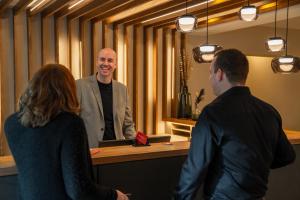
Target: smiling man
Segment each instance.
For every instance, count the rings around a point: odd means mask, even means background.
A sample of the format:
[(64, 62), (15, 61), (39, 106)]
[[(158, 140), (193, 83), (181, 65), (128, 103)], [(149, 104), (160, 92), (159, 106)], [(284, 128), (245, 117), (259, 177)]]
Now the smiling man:
[(98, 54), (96, 64), (96, 74), (76, 81), (78, 99), (80, 103), (80, 115), (83, 119), (86, 127), (90, 147), (98, 147), (98, 141), (107, 140), (135, 138), (135, 130), (129, 105), (128, 95), (126, 86), (114, 80), (113, 79), (113, 73), (117, 66), (117, 57), (115, 51), (109, 48), (101, 49)]

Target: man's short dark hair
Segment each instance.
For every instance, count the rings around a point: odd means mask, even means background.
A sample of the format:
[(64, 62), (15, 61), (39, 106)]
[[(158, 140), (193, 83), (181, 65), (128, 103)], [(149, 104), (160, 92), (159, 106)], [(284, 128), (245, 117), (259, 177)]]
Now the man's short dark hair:
[(220, 69), (225, 72), (226, 75), (230, 83), (245, 83), (246, 81), (249, 70), (249, 64), (247, 59), (245, 55), (240, 51), (236, 49), (225, 49), (216, 53), (215, 58), (214, 68), (214, 72), (215, 72), (219, 69)]

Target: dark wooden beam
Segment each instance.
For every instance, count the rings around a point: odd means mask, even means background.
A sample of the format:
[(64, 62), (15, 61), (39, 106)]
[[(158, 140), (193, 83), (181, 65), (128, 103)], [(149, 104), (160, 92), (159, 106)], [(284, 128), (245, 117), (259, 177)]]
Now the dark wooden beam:
[[(166, 14), (171, 13), (179, 10), (183, 10), (179, 12), (172, 14), (169, 16), (174, 16), (175, 15), (175, 19), (179, 16), (185, 13), (186, 3), (181, 1), (183, 3), (178, 3), (175, 5), (171, 7), (166, 7), (158, 9), (154, 12), (147, 15), (142, 15), (138, 18), (130, 21), (130, 22), (125, 23), (126, 25), (139, 24), (146, 20), (148, 20), (154, 18), (159, 17)], [(200, 3), (202, 3), (206, 0), (195, 0), (188, 4), (188, 6), (193, 6)], [(164, 19), (166, 18), (161, 18)]]
[(53, 0), (50, 0), (43, 2), (39, 7), (34, 10), (29, 12), (30, 17), (31, 16), (35, 16), (34, 15), (42, 13), (47, 7), (51, 6), (54, 2)]
[(175, 0), (168, 2), (151, 8), (135, 14), (125, 18), (121, 19), (112, 23), (117, 24), (122, 24), (131, 22), (131, 21), (139, 19), (144, 17), (158, 12), (168, 8), (172, 8), (173, 7), (181, 4), (185, 4), (186, 3), (181, 0)]
[[(83, 17), (85, 21), (86, 20), (89, 20), (94, 19), (92, 20), (97, 21), (104, 20), (109, 17), (117, 14), (127, 10), (135, 7), (140, 4), (146, 3), (152, 0), (140, 0), (136, 1), (130, 1), (127, 3), (126, 3), (123, 1), (125, 3), (118, 6), (115, 6), (113, 9), (108, 12), (106, 12), (103, 14), (99, 13), (99, 10), (97, 14), (96, 13), (92, 13), (88, 15)], [(94, 17), (94, 14), (98, 15), (96, 16), (98, 17)]]
[(0, 2), (0, 13), (4, 12), (9, 6), (10, 4), (13, 0), (3, 0), (1, 1)]
[(57, 12), (63, 8), (68, 6), (68, 3), (72, 0), (59, 0), (55, 2), (45, 9), (42, 13), (42, 17), (46, 17), (52, 15)]
[(77, 10), (76, 11), (69, 14), (68, 17), (69, 20), (73, 20), (87, 14), (96, 10), (102, 10), (102, 7), (111, 2), (107, 0), (97, 0), (88, 4)]
[[(122, 7), (129, 3), (132, 3), (132, 0), (113, 0), (115, 1), (110, 1), (110, 3), (106, 4), (99, 9), (94, 10), (91, 12), (87, 13), (87, 14), (82, 16), (82, 17), (84, 21), (91, 20), (94, 22), (97, 22), (103, 20), (104, 16), (110, 16), (116, 14), (120, 8), (121, 7)], [(139, 4), (135, 2), (135, 6)], [(145, 0), (140, 0), (141, 2)], [(120, 9), (119, 13), (121, 11)]]
[(20, 11), (25, 10), (27, 6), (32, 0), (21, 0), (14, 6), (13, 10), (14, 8), (14, 13), (15, 15), (19, 13)]
[(71, 9), (69, 9), (69, 6), (65, 7), (64, 7), (54, 14), (56, 18), (66, 17), (67, 16), (81, 9), (84, 9), (87, 5), (90, 9), (94, 8), (91, 6), (95, 6), (95, 4), (99, 4), (103, 2), (99, 0), (87, 0), (89, 1), (84, 1), (83, 3), (78, 5), (75, 7)]

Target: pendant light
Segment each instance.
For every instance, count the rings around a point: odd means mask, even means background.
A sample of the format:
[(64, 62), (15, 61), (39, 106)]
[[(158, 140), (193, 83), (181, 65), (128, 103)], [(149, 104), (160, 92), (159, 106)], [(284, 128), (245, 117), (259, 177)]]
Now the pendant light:
[(281, 51), (285, 48), (285, 42), (283, 38), (279, 37), (276, 35), (277, 31), (277, 25), (276, 27), (277, 19), (277, 7), (278, 3), (277, 5), (278, 0), (276, 0), (275, 17), (275, 34), (274, 34), (275, 36), (268, 39), (265, 44), (267, 49), (272, 52), (276, 52)]
[(177, 18), (175, 24), (176, 22), (176, 27), (178, 31), (186, 33), (187, 32), (192, 32), (195, 28), (196, 30), (197, 23), (197, 19), (196, 17), (192, 15), (188, 15), (187, 12), (187, 0), (186, 0), (185, 5), (186, 3), (186, 14)]
[(247, 6), (243, 6), (239, 11), (238, 13), (241, 20), (246, 21), (253, 21), (257, 19), (258, 15), (258, 10), (255, 5), (250, 5), (249, 0), (248, 0), (248, 4)]
[(288, 43), (288, 23), (289, 5), (289, 0), (288, 1), (287, 9), (286, 30), (286, 36), (285, 40), (286, 40), (285, 56), (277, 57), (278, 58), (273, 58), (271, 63), (272, 69), (274, 73), (281, 73), (285, 74), (294, 73), (300, 70), (300, 58), (289, 55), (287, 55)]
[(195, 61), (199, 63), (208, 63), (212, 61), (216, 52), (222, 49), (223, 48), (219, 46), (214, 44), (208, 44), (208, 2), (207, 0), (206, 15), (206, 43), (200, 46), (193, 48), (193, 56)]

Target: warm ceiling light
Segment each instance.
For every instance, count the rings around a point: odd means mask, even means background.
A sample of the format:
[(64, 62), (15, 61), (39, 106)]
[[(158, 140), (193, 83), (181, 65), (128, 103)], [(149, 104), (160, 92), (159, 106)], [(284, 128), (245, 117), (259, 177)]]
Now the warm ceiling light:
[(76, 2), (68, 7), (68, 9), (71, 9), (85, 1), (86, 0), (80, 0)]
[(258, 15), (258, 8), (257, 10), (256, 6), (250, 5), (249, 0), (248, 0), (248, 4), (247, 6), (243, 6), (239, 11), (239, 13), (238, 13), (241, 20), (246, 21), (253, 21), (257, 19)]
[(197, 19), (196, 17), (192, 15), (188, 15), (187, 12), (187, 0), (185, 1), (186, 7), (186, 14), (177, 18), (176, 21), (176, 27), (178, 31), (183, 32), (190, 32), (196, 29), (197, 23)]
[[(180, 12), (186, 10), (186, 8), (182, 8), (184, 9), (181, 9), (168, 13), (162, 15), (146, 20), (145, 20), (140, 23), (146, 23), (150, 21), (151, 21), (167, 16)], [(187, 9), (190, 9), (204, 4), (207, 2), (203, 2), (190, 6), (188, 6)], [(209, 3), (215, 1), (213, 0), (208, 0)]]
[(266, 47), (269, 51), (273, 52), (277, 52), (283, 50), (285, 46), (285, 42), (284, 39), (283, 39), (280, 37), (271, 37), (273, 38), (269, 38), (266, 42)]
[(32, 2), (28, 4), (27, 7), (28, 9), (30, 7), (38, 1), (39, 0), (32, 0), (34, 1), (30, 1)]
[(276, 0), (275, 7), (276, 5), (275, 10), (275, 18), (274, 33), (275, 37), (273, 37), (269, 38), (266, 42), (266, 47), (269, 51), (273, 52), (277, 52), (283, 50), (285, 47), (285, 43), (284, 39), (280, 38), (282, 37), (277, 37), (276, 34), (277, 29), (276, 25), (277, 21), (277, 0)]
[(223, 48), (217, 45), (209, 44), (203, 44), (205, 45), (198, 46), (194, 48), (193, 49), (193, 56), (195, 60), (196, 61), (200, 63), (208, 63), (212, 61), (214, 57), (216, 52), (222, 49)]
[(209, 23), (208, 16), (208, 3), (207, 1), (206, 10), (206, 43), (200, 46), (193, 48), (193, 57), (196, 62), (201, 63), (208, 63), (212, 61), (214, 57), (216, 52), (222, 49), (220, 46), (212, 44), (208, 44), (208, 21)]
[(197, 23), (197, 18), (195, 16), (191, 15), (184, 15), (182, 16), (178, 18), (177, 18), (176, 22), (176, 26), (177, 30), (181, 31), (182, 32), (189, 32), (193, 31), (196, 27)]
[(272, 59), (271, 66), (274, 73), (294, 73), (300, 70), (300, 58), (288, 55), (287, 56), (288, 44), (288, 23), (289, 5), (289, 0), (288, 1), (287, 9), (286, 26), (286, 35), (285, 52), (285, 56), (283, 56), (276, 58)]
[(274, 73), (282, 73), (286, 74), (290, 73), (294, 73), (300, 70), (300, 60), (298, 57), (288, 56), (283, 56), (281, 57), (272, 59), (272, 64), (271, 62), (272, 69)]
[[(32, 12), (33, 11), (45, 2), (47, 0), (43, 0), (41, 1), (29, 10)], [(35, 0), (34, 4), (36, 2)]]

